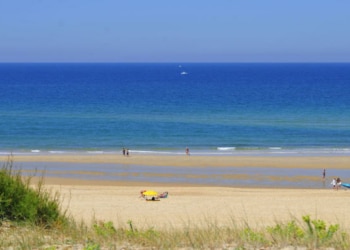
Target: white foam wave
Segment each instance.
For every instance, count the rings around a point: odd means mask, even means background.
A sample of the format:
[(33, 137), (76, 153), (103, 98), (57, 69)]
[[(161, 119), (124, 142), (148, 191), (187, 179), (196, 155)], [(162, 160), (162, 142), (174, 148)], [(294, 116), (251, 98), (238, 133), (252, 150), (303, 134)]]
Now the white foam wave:
[(237, 148), (235, 147), (218, 147), (217, 150), (226, 151), (234, 150)]
[[(350, 155), (350, 147), (337, 148), (333, 147), (325, 148), (312, 147), (306, 148), (288, 148), (276, 146), (258, 147), (227, 147), (223, 146), (219, 147), (205, 149), (191, 148), (191, 155), (262, 155), (266, 154), (271, 155), (275, 154), (278, 155), (301, 155), (305, 156), (310, 155), (336, 155), (334, 156), (343, 155)], [(121, 154), (121, 151), (108, 149), (106, 150), (102, 149), (90, 150), (65, 150), (55, 149), (51, 150), (37, 149), (33, 147), (32, 149), (11, 151), (6, 149), (0, 150), (0, 155), (36, 155), (40, 154), (45, 155), (47, 154), (52, 155), (61, 155), (66, 154), (71, 155), (80, 154), (93, 155), (116, 154)], [(129, 149), (129, 154), (152, 155), (185, 155), (185, 150), (180, 148), (174, 149)]]

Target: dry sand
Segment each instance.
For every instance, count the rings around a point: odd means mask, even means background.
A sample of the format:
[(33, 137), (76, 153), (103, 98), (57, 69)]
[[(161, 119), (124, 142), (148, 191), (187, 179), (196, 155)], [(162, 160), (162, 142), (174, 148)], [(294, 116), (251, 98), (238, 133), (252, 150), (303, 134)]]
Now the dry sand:
[[(336, 223), (341, 225), (343, 229), (349, 230), (350, 216), (349, 218), (350, 191), (342, 190), (336, 191), (331, 189), (327, 190), (305, 189), (263, 189), (241, 188), (207, 187), (192, 187), (168, 186), (164, 187), (142, 186), (102, 186), (80, 185), (49, 186), (60, 192), (64, 201), (64, 206), (75, 219), (90, 223), (93, 218), (104, 221), (112, 221), (116, 226), (127, 227), (129, 219), (135, 227), (178, 228), (189, 226), (197, 226), (204, 227), (216, 223), (220, 225), (241, 226), (247, 223), (252, 227), (263, 227), (277, 223), (291, 221), (294, 217), (300, 222), (303, 215), (309, 215), (314, 219), (324, 220), (328, 223)], [(169, 197), (158, 201), (146, 201), (138, 196), (141, 189), (152, 189), (159, 192), (168, 191)]]
[[(328, 223), (338, 223), (345, 229), (349, 230), (350, 220), (349, 212), (350, 202), (350, 191), (343, 189), (337, 191), (330, 189), (274, 189), (252, 188), (239, 188), (196, 186), (182, 186), (174, 184), (161, 186), (148, 183), (123, 183), (118, 185), (112, 182), (75, 180), (48, 178), (44, 182), (48, 188), (59, 191), (63, 200), (63, 208), (76, 219), (90, 223), (93, 219), (113, 222), (117, 226), (128, 227), (128, 221), (132, 221), (135, 227), (158, 227), (176, 228), (188, 226), (207, 226), (211, 223), (216, 223), (220, 225), (239, 226), (247, 223), (252, 227), (273, 225), (278, 222), (286, 222), (295, 218), (300, 221), (303, 215), (309, 215), (314, 219), (324, 220)], [(14, 156), (14, 161), (33, 161), (37, 162), (42, 161), (48, 162), (53, 161), (66, 162), (111, 163), (164, 166), (190, 166), (194, 167), (209, 166), (243, 166), (293, 168), (333, 168), (344, 169), (349, 167), (350, 157), (257, 157), (227, 156), (223, 157), (195, 156), (155, 156), (135, 155), (128, 157), (113, 155), (98, 155), (94, 156), (82, 155), (62, 155), (56, 156), (44, 155), (42, 156)], [(169, 191), (169, 197), (158, 201), (144, 201), (139, 192), (144, 189), (153, 190), (160, 192)]]

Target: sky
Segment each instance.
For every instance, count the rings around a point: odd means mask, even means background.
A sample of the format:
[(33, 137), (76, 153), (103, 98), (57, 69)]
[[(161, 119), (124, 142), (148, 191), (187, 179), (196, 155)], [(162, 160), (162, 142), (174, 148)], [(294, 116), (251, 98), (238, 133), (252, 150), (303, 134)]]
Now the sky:
[(350, 0), (178, 0), (174, 1), (168, 0), (0, 0), (0, 62), (350, 62)]

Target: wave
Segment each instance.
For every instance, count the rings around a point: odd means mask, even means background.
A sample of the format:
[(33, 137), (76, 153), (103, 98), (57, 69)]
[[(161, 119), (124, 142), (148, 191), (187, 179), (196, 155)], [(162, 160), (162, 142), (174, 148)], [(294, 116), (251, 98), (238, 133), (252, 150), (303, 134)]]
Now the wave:
[[(277, 146), (265, 147), (221, 147), (207, 148), (190, 148), (190, 155), (216, 156), (241, 156), (239, 155), (250, 156), (276, 155), (280, 156), (287, 155), (306, 156), (310, 155), (315, 156), (343, 156), (350, 156), (350, 147), (345, 147), (341, 148), (333, 147), (324, 148), (318, 147), (300, 147), (286, 148)], [(6, 156), (7, 155), (65, 155), (63, 154), (72, 155), (102, 155), (104, 154), (109, 155), (113, 154), (118, 155), (122, 155), (122, 150), (110, 149), (98, 149), (94, 150), (86, 149), (57, 149), (47, 150), (43, 149), (13, 150), (0, 149), (0, 155)], [(128, 150), (130, 154), (143, 155), (186, 155), (184, 148), (148, 149), (137, 148), (133, 149), (132, 148)]]
[(234, 150), (237, 148), (235, 147), (218, 147), (217, 150), (226, 151)]

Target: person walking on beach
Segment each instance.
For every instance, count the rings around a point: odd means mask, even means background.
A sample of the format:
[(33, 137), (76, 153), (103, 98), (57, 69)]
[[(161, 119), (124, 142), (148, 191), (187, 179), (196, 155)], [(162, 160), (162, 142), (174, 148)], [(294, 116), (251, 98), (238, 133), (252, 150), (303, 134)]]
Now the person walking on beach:
[(188, 155), (190, 155), (189, 149), (190, 148), (186, 147), (186, 155), (190, 156)]
[(124, 146), (122, 150), (123, 156), (125, 156), (126, 152), (126, 150)]

